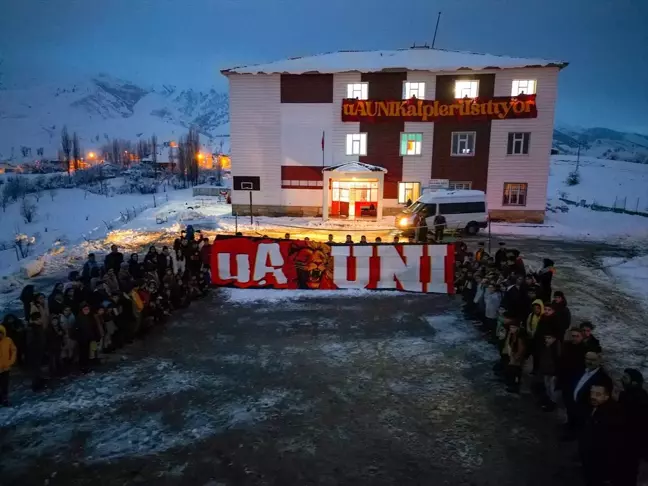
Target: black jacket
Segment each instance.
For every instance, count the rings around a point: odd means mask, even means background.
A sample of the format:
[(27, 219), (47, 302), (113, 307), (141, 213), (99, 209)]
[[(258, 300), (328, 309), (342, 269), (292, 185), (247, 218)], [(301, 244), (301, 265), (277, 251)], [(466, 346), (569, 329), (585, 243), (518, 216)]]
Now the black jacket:
[(584, 342), (586, 348), (588, 352), (593, 352), (598, 353), (602, 352), (602, 348), (598, 339), (592, 335), (585, 341)]
[(120, 252), (111, 252), (106, 255), (104, 262), (104, 267), (106, 271), (111, 268), (112, 268), (117, 275), (124, 260), (123, 254)]
[(632, 388), (626, 389), (620, 393), (618, 403), (625, 419), (627, 423), (626, 438), (629, 448), (628, 452), (636, 457), (641, 457), (648, 458), (648, 393), (641, 387)]
[[(600, 367), (583, 385), (579, 390), (575, 402), (581, 413), (584, 416), (591, 412), (590, 395), (590, 390), (591, 386), (601, 381), (612, 381), (604, 369)], [(585, 372), (585, 371), (579, 375), (581, 376), (576, 377), (572, 385), (568, 391), (569, 395), (569, 400), (573, 400), (573, 393), (578, 383)]]
[(571, 313), (565, 302), (561, 304), (553, 304), (557, 306), (554, 316), (557, 322), (558, 328), (560, 330), (560, 334), (559, 339), (562, 340), (565, 333), (571, 326)]
[(582, 375), (585, 369), (584, 360), (587, 349), (583, 343), (577, 344), (568, 341), (564, 343), (559, 364), (559, 372), (558, 376), (562, 390), (573, 389), (574, 385)]
[(585, 477), (598, 480), (603, 484), (604, 480), (618, 477), (622, 459), (624, 458), (626, 447), (623, 439), (624, 423), (622, 414), (618, 404), (611, 397), (607, 402), (590, 412), (587, 417), (579, 439), (579, 451), (581, 458), (583, 470)]

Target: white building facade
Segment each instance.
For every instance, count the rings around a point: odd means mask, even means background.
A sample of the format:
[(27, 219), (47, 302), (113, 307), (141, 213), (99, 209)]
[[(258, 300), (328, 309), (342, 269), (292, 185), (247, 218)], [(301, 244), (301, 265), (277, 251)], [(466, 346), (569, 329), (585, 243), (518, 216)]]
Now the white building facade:
[[(541, 222), (544, 218), (558, 74), (564, 62), (452, 52), (432, 49), (409, 49), (396, 51), (343, 52), (224, 70), (230, 85), (230, 113), (232, 176), (237, 177), (259, 177), (259, 190), (254, 193), (252, 211), (256, 214), (378, 219), (401, 210), (406, 201), (416, 199), (433, 180), (446, 180), (451, 188), (486, 190), (489, 211), (493, 219)], [(233, 187), (232, 208), (240, 214), (249, 214), (249, 193)]]

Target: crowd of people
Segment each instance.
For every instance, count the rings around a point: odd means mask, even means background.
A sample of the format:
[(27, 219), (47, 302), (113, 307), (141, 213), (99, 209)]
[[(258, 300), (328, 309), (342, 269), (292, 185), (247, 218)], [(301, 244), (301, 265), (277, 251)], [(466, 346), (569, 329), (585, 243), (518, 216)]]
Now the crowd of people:
[(23, 317), (15, 313), (5, 315), (0, 326), (0, 405), (9, 406), (9, 383), (10, 369), (16, 364), (21, 365), (31, 374), (31, 384), (34, 391), (42, 390), (49, 379), (57, 378), (77, 370), (85, 374), (100, 363), (102, 353), (111, 353), (136, 339), (144, 337), (154, 326), (163, 324), (173, 310), (185, 308), (194, 300), (205, 296), (210, 286), (209, 264), (211, 251), (210, 241), (190, 226), (174, 242), (172, 247), (163, 246), (160, 252), (152, 245), (142, 259), (136, 252), (126, 258), (114, 244), (101, 263), (93, 252), (89, 254), (81, 270), (69, 272), (67, 282), (57, 282), (48, 295), (37, 291), (33, 285), (27, 285), (22, 291)]
[(585, 482), (588, 486), (608, 484), (621, 486), (636, 485), (641, 459), (648, 459), (648, 395), (643, 387), (644, 378), (639, 370), (630, 368), (624, 370), (620, 391), (615, 389), (614, 383), (602, 363), (603, 347), (594, 334), (595, 326), (591, 321), (573, 322), (565, 293), (552, 287), (555, 268), (552, 259), (544, 259), (542, 268), (532, 271), (527, 268), (519, 251), (501, 242), (494, 255), (489, 254), (481, 242), (474, 253), (469, 251), (465, 243), (460, 241), (455, 246), (455, 289), (465, 302), (464, 311), (481, 329), (485, 337), (498, 347), (500, 358), (493, 368), (495, 374), (503, 381), (507, 391), (518, 394), (523, 383), (523, 370), (529, 368), (529, 387), (543, 411), (553, 411), (561, 402), (566, 411), (567, 420), (562, 433), (562, 440), (578, 440), (580, 457)]

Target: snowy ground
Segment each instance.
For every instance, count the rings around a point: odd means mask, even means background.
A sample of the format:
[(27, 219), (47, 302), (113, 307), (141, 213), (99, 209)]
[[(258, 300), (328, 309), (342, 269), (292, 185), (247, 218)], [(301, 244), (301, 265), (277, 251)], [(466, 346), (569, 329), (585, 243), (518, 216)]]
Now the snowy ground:
[[(489, 371), (497, 353), (462, 316), (459, 298), (386, 292), (318, 292), (222, 289), (173, 317), (169, 325), (107, 360), (99, 372), (65, 379), (40, 396), (32, 394), (17, 377), (13, 408), (0, 411), (0, 453), (7, 482), (20, 478), (21, 484), (87, 484), (329, 484), (412, 484), (424, 477), (435, 477), (435, 484), (578, 485), (578, 465), (570, 460), (576, 452), (570, 445), (558, 444), (556, 427), (561, 417), (540, 413), (527, 390), (520, 398), (508, 396)], [(587, 318), (594, 321), (605, 352), (606, 365), (616, 378), (624, 367), (637, 367), (648, 375), (648, 329), (643, 325), (646, 307), (620, 284), (610, 265), (630, 256), (626, 247), (508, 237), (507, 245), (520, 248), (528, 265), (537, 266), (545, 255), (556, 259), (555, 289), (565, 290), (576, 323)]]
[(412, 484), (422, 477), (435, 477), (435, 484), (571, 484), (578, 471), (558, 448), (550, 417), (541, 415), (527, 400), (508, 396), (489, 372), (496, 353), (462, 317), (456, 302), (444, 296), (365, 295), (362, 299), (316, 299), (249, 302), (246, 291), (228, 290), (195, 304), (145, 341), (112, 358), (99, 372), (66, 380), (39, 397), (24, 389), (15, 393), (16, 407), (0, 411), (0, 439), (5, 480), (31, 484), (91, 484), (259, 484)]

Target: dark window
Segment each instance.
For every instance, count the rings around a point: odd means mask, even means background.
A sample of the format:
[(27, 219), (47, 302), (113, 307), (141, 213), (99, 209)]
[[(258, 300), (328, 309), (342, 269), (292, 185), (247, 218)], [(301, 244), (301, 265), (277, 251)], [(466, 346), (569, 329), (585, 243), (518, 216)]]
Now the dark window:
[(508, 134), (507, 155), (527, 155), (529, 152), (529, 148), (530, 132), (511, 132)]
[(481, 213), (485, 212), (485, 202), (462, 202), (460, 203), (444, 203), (440, 204), (439, 212), (444, 215), (451, 214)]

